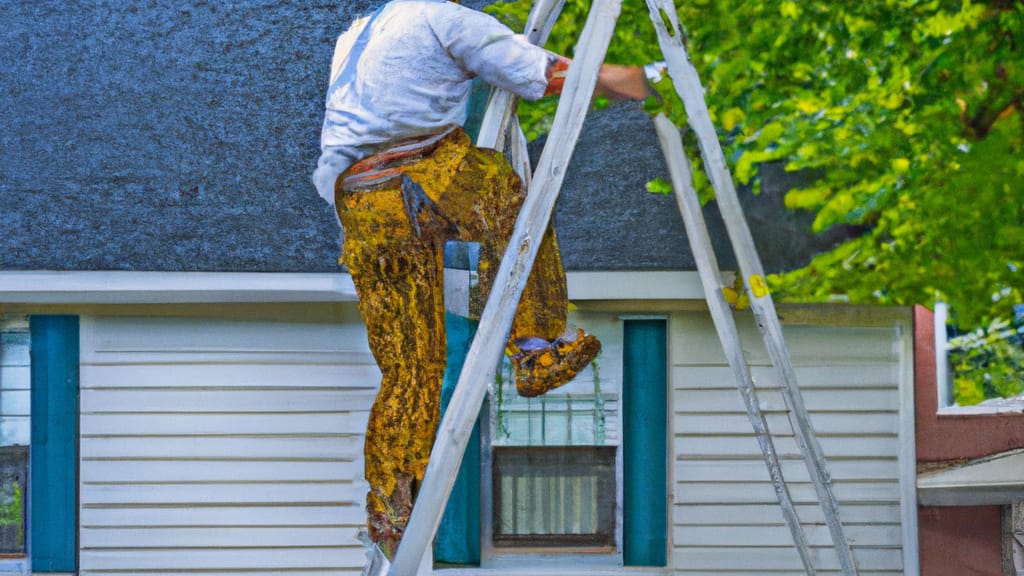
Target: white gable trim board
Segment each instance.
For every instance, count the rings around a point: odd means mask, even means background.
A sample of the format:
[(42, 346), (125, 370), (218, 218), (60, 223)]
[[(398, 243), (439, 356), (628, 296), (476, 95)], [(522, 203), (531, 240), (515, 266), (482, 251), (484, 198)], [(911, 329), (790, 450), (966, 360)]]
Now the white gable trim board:
[[(336, 273), (149, 272), (111, 271), (0, 271), (0, 304), (139, 304), (261, 302), (341, 302), (358, 300), (351, 275)], [(648, 272), (568, 272), (567, 278), (570, 297), (575, 300), (634, 300), (703, 299), (703, 293), (697, 273), (684, 271), (652, 271)], [(731, 275), (726, 275), (727, 282), (731, 282)]]
[(0, 276), (0, 304), (138, 304), (260, 302), (332, 302), (357, 300), (351, 275), (324, 273), (244, 273), (222, 272), (143, 272), (121, 271), (1, 271)]
[(1021, 500), (1021, 496), (1024, 492), (1024, 450), (1015, 450), (993, 455), (950, 468), (922, 473), (918, 480), (919, 502), (925, 506), (965, 506), (1010, 505)]
[[(0, 272), (0, 307), (31, 311), (34, 306), (102, 305), (100, 311), (133, 303), (132, 316), (106, 315), (86, 306), (81, 322), (80, 574), (91, 575), (170, 573), (214, 575), (233, 573), (359, 574), (366, 556), (358, 535), (363, 526), (362, 434), (379, 377), (355, 308), (355, 295), (347, 275), (294, 275), (125, 273), (54, 273), (60, 281), (39, 292), (40, 275)], [(670, 566), (652, 572), (684, 575), (799, 574), (800, 565), (710, 319), (700, 304), (702, 292), (695, 272), (569, 274), (570, 295), (582, 312), (622, 310), (629, 318), (646, 312), (669, 318)], [(779, 307), (801, 387), (832, 472), (840, 508), (858, 564), (871, 575), (917, 574), (916, 499), (914, 476), (910, 314), (906, 311), (831, 307)], [(839, 572), (812, 488), (790, 432), (774, 374), (749, 314), (740, 314), (741, 336), (790, 486), (821, 574)], [(331, 317), (309, 320), (159, 315), (134, 315), (146, 305), (245, 302), (334, 303)], [(497, 574), (487, 569), (437, 570), (438, 574)], [(572, 573), (594, 574), (580, 562)]]

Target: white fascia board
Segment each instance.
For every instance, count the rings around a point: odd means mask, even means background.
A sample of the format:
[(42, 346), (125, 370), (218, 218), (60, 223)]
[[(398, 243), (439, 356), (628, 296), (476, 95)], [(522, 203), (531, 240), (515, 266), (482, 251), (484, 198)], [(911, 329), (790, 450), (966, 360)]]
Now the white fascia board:
[[(567, 273), (568, 296), (572, 301), (599, 300), (704, 300), (705, 296), (699, 275), (696, 271), (582, 271)], [(732, 279), (727, 272), (723, 277), (723, 285), (731, 285)]]
[(920, 474), (917, 479), (918, 499), (920, 504), (929, 506), (982, 505), (1005, 505), (1024, 498), (1024, 450), (1016, 450), (969, 463), (963, 466)]
[(330, 302), (353, 301), (357, 299), (352, 279), (348, 274), (334, 273), (162, 272), (103, 271), (0, 271), (0, 303), (19, 304), (168, 304), (193, 303), (309, 302)]
[[(346, 273), (160, 272), (111, 271), (0, 271), (0, 304), (138, 304), (335, 302), (356, 301), (357, 297), (351, 276)], [(704, 300), (703, 290), (697, 272), (675, 271), (653, 271), (649, 272), (571, 272), (567, 274), (569, 297), (573, 300), (657, 300), (680, 299)]]

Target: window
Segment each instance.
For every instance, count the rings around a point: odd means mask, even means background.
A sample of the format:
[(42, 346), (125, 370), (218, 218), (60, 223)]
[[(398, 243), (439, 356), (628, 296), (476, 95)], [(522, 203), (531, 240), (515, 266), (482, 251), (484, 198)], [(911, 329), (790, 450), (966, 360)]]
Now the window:
[[(499, 375), (499, 381), (492, 389), (483, 429), (479, 464), (474, 465), (473, 443), (468, 450), (435, 545), (435, 560), (440, 564), (481, 564), (498, 568), (503, 561), (525, 554), (586, 554), (590, 559), (607, 558), (603, 565), (663, 566), (667, 564), (668, 479), (667, 414), (667, 335), (665, 319), (622, 319), (612, 314), (578, 313), (573, 322), (594, 332), (602, 341), (604, 350), (595, 363), (569, 384), (536, 399), (518, 396), (506, 365)], [(472, 542), (459, 553), (453, 543), (466, 544), (465, 533)], [(468, 488), (480, 485), (479, 496)], [(475, 477), (466, 479), (467, 468)]]
[(616, 493), (615, 472), (615, 446), (538, 446), (532, 447), (498, 446), (494, 448), (493, 473), (493, 542), (496, 547), (594, 547), (615, 550), (616, 500), (608, 496)]
[(77, 568), (76, 514), (77, 506), (78, 364), (78, 318), (71, 316), (0, 317), (0, 573), (50, 572), (74, 572)]
[(1024, 379), (1021, 375), (1021, 369), (1024, 365), (1024, 305), (1016, 305), (1014, 319), (996, 319), (986, 327), (964, 333), (948, 323), (949, 312), (947, 304), (938, 301), (935, 305), (934, 324), (939, 410), (968, 414), (975, 413), (980, 414), (1019, 411), (1024, 401)]
[(29, 327), (26, 317), (2, 317), (0, 321), (0, 567), (6, 571), (24, 572), (18, 561), (27, 559), (26, 509), (28, 488), (28, 449), (30, 441), (30, 380)]
[(497, 554), (513, 554), (522, 549), (542, 549), (546, 551), (617, 553), (616, 508), (620, 491), (615, 479), (620, 441), (619, 411), (620, 367), (615, 365), (615, 342), (621, 340), (614, 317), (594, 315), (575, 319), (575, 323), (595, 333), (602, 340), (605, 351), (573, 381), (536, 399), (518, 396), (509, 365), (505, 363), (491, 394), (490, 467), (489, 497), (485, 503), (490, 516), (489, 543)]

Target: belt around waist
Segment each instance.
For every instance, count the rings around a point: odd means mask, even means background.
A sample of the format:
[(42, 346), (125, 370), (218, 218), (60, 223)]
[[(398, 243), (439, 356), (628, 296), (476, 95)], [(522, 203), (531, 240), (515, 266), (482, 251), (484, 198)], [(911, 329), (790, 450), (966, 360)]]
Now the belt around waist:
[(343, 175), (342, 186), (347, 191), (358, 191), (371, 189), (389, 181), (401, 173), (401, 166), (414, 162), (430, 155), (446, 137), (460, 128), (456, 125), (449, 125), (439, 132), (400, 141), (352, 165)]

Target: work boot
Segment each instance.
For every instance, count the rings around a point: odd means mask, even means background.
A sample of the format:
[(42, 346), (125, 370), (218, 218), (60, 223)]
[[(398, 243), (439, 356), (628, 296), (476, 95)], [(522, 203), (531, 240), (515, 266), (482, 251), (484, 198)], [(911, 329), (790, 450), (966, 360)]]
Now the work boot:
[(577, 329), (575, 333), (568, 331), (553, 341), (549, 341), (536, 337), (519, 338), (511, 342), (512, 353), (510, 357), (514, 370), (517, 390), (520, 395), (526, 397), (536, 397), (568, 383), (595, 358), (601, 349), (601, 344), (595, 336), (587, 334), (581, 329)]

